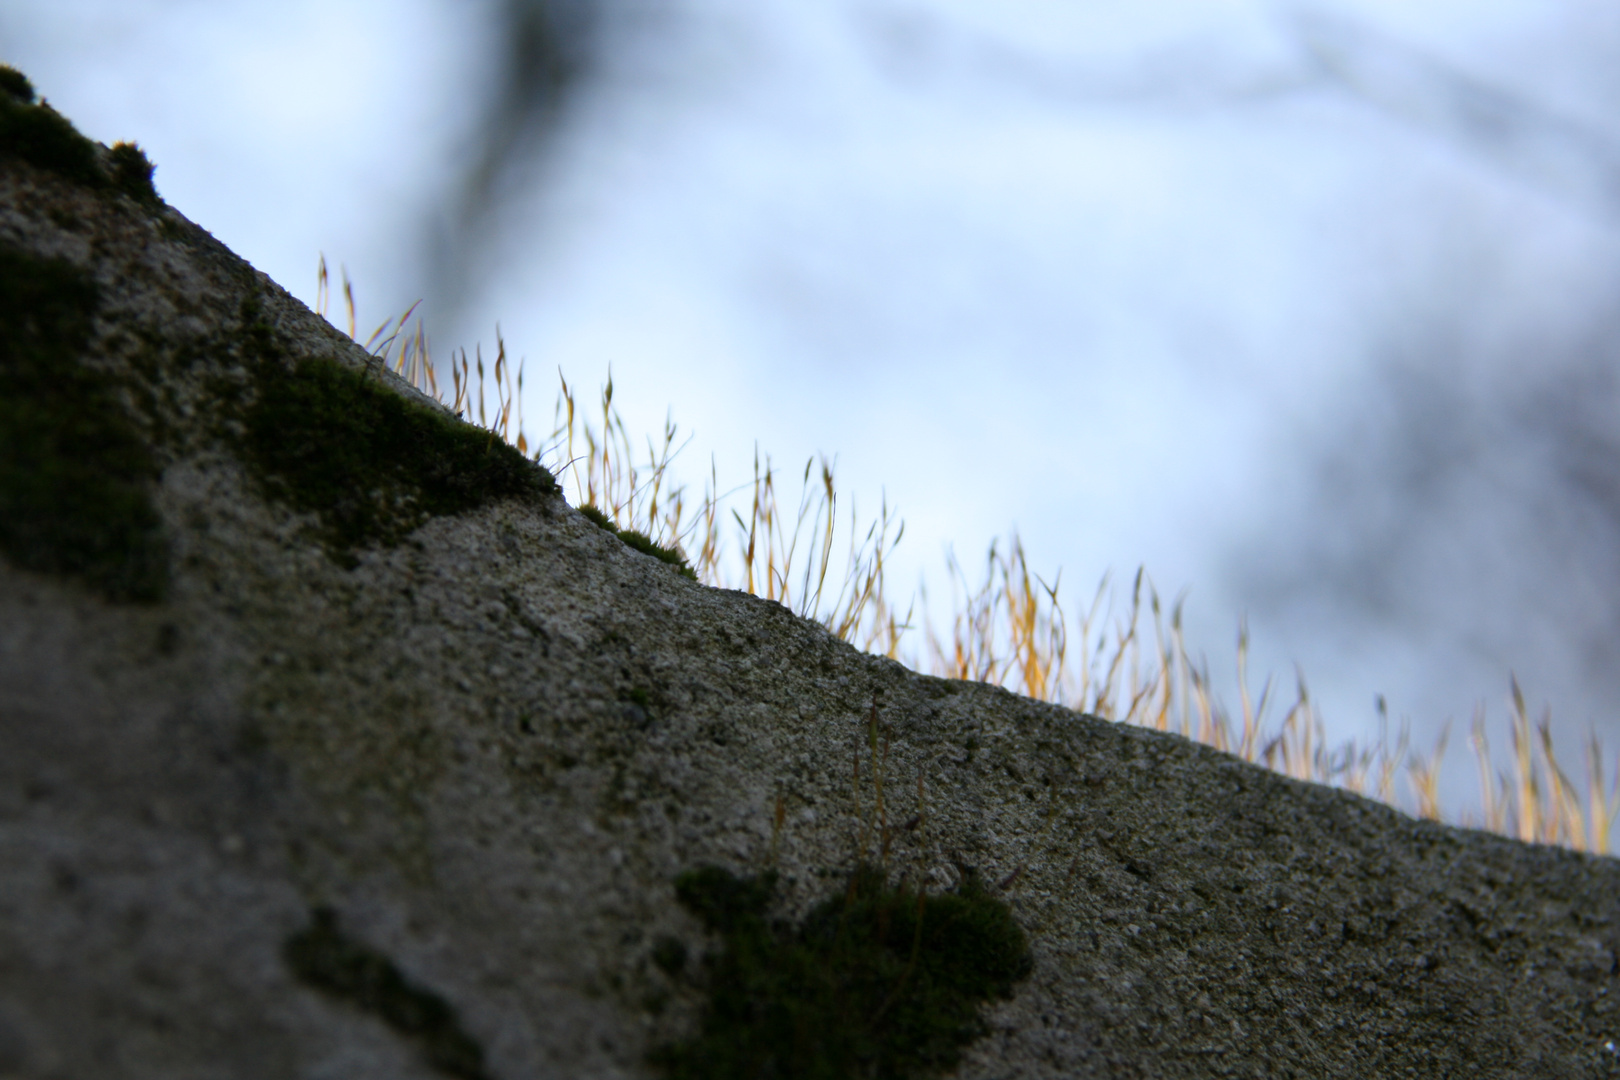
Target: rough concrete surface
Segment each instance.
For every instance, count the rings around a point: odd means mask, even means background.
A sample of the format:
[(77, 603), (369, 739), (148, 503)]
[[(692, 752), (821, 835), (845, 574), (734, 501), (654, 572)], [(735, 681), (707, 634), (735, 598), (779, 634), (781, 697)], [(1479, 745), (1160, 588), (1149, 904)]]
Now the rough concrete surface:
[[(705, 1009), (705, 966), (654, 963), (659, 943), (682, 942), (695, 958), (715, 942), (675, 897), (675, 876), (699, 865), (780, 874), (778, 916), (799, 918), (888, 839), (886, 872), (940, 894), (976, 872), (1027, 934), (1033, 967), (961, 1056), (959, 1077), (1620, 1077), (1620, 862), (1418, 821), (1364, 798), (1280, 777), (1175, 736), (1119, 726), (979, 685), (929, 678), (857, 651), (774, 603), (690, 581), (572, 511), (538, 470), (533, 492), (425, 518), (402, 536), (342, 547), (326, 515), (255, 471), (245, 431), (256, 391), (246, 368), (323, 356), (362, 372), (367, 354), (172, 209), (0, 154), (0, 254), (62, 259), (94, 279), (100, 298), (82, 355), (57, 358), (104, 381), (150, 451), (167, 577), (161, 600), (112, 600), (83, 576), (0, 561), (0, 1078), (652, 1077), (648, 1051), (691, 1034)], [(439, 1002), (483, 1064), (457, 1067), (424, 1035), (301, 974), (289, 944), (325, 917), (411, 993)], [(14, 312), (0, 327), (0, 364), (12, 364), (31, 316)]]

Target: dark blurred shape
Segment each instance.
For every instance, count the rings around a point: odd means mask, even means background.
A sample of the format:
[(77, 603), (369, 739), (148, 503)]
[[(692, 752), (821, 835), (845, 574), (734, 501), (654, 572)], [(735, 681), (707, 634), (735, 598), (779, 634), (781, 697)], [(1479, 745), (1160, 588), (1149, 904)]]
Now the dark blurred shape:
[[(1521, 314), (1522, 328), (1491, 332), (1469, 326), (1483, 309), (1515, 303), (1496, 289), (1467, 293), (1459, 283), (1440, 311), (1391, 328), (1359, 379), (1343, 388), (1341, 414), (1315, 432), (1306, 459), (1312, 493), (1266, 526), (1286, 544), (1256, 542), (1235, 567), (1239, 591), (1269, 617), (1302, 633), (1330, 611), (1348, 638), (1365, 641), (1392, 634), (1413, 649), (1448, 652), (1455, 660), (1432, 662), (1437, 682), (1457, 681), (1454, 664), (1461, 659), (1504, 680), (1509, 671), (1553, 700), (1558, 725), (1573, 736), (1590, 722), (1611, 725), (1620, 697), (1620, 445), (1620, 338), (1615, 320), (1601, 317), (1561, 328), (1532, 304)], [(1470, 697), (1488, 692), (1477, 685), (1432, 686), (1428, 702), (1401, 701), (1400, 708), (1442, 706), (1453, 715), (1466, 715)]]
[[(1340, 612), (1346, 620), (1399, 628), (1407, 640), (1448, 640), (1489, 667), (1513, 671), (1563, 693), (1566, 703), (1608, 714), (1620, 700), (1620, 626), (1613, 602), (1620, 588), (1620, 324), (1601, 310), (1606, 289), (1592, 285), (1590, 314), (1573, 316), (1567, 304), (1512, 283), (1491, 284), (1477, 265), (1495, 246), (1486, 242), (1459, 256), (1454, 280), (1433, 282), (1433, 295), (1389, 328), (1334, 428), (1317, 433), (1315, 501), (1292, 534), (1305, 539), (1283, 559), (1257, 558), (1244, 581), (1277, 610)], [(1602, 228), (1620, 223), (1620, 139), (1599, 124), (1563, 116), (1525, 96), (1462, 72), (1371, 28), (1316, 12), (1296, 15), (1293, 26), (1325, 78), (1389, 114), (1558, 200)], [(1602, 258), (1592, 266), (1593, 282), (1616, 280), (1612, 263)], [(1614, 115), (1596, 93), (1588, 116)]]
[(571, 106), (599, 66), (605, 0), (502, 0), (496, 11), (498, 53), (490, 59), (499, 69), (472, 140), (467, 167), (446, 201), (446, 212), (433, 222), (428, 254), (427, 284), (436, 323), (452, 324), (489, 260), (503, 214), (535, 177), (535, 168), (554, 145)]
[(1420, 128), (1445, 137), (1461, 148), (1586, 209), (1620, 219), (1620, 140), (1502, 88), (1452, 68), (1410, 46), (1363, 25), (1319, 12), (1303, 11), (1292, 17), (1295, 31), (1320, 73), (1363, 99)]
[(979, 92), (1010, 89), (1044, 101), (1083, 106), (1108, 105), (1134, 107), (1190, 109), (1252, 105), (1317, 87), (1322, 77), (1312, 64), (1293, 57), (1283, 62), (1260, 61), (1207, 32), (1180, 33), (1154, 42), (1125, 59), (1038, 50), (950, 12), (878, 0), (852, 7), (852, 26), (880, 72), (897, 82), (916, 87), (946, 77), (980, 82)]

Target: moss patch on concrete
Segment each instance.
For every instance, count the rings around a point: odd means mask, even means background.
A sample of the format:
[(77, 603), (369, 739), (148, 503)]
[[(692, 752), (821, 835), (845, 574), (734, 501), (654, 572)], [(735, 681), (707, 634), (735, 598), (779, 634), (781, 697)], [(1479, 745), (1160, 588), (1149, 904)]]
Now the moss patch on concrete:
[(393, 546), (431, 517), (462, 513), (503, 498), (544, 498), (556, 490), (552, 476), (492, 433), (460, 421), (428, 405), (412, 401), (381, 383), (381, 372), (356, 370), (333, 359), (311, 358), (290, 365), (277, 346), (274, 333), (247, 304), (244, 335), (252, 365), (253, 396), (243, 415), (242, 452), (272, 497), (298, 510), (319, 515), (321, 536), (329, 551), (343, 564), (353, 566), (357, 549), (376, 545)]
[(634, 550), (649, 555), (671, 566), (684, 576), (697, 581), (696, 573), (688, 564), (685, 558), (676, 548), (660, 546), (638, 530), (618, 528), (605, 513), (593, 506), (586, 505), (579, 508), (580, 512), (599, 527), (614, 535)]
[(11, 67), (0, 65), (0, 159), (17, 159), (91, 188), (116, 190), (146, 204), (157, 205), (159, 200), (152, 182), (153, 166), (136, 144), (120, 142), (113, 147), (104, 164), (97, 144), (78, 132), (70, 122), (45, 103), (36, 99), (35, 89), (25, 75)]
[(333, 910), (324, 907), (313, 910), (311, 925), (286, 940), (282, 957), (294, 975), (307, 985), (345, 1001), (380, 1018), (394, 1030), (419, 1043), (429, 1064), (442, 1074), (462, 1080), (486, 1080), (482, 1047), (462, 1030), (454, 1010), (437, 994), (410, 984), (387, 957), (344, 935)]
[(0, 244), (0, 552), (20, 568), (78, 578), (113, 601), (151, 602), (164, 596), (168, 571), (167, 544), (149, 491), (159, 472), (149, 449), (136, 432), (108, 379), (83, 365), (100, 296), (93, 280), (67, 261), (40, 257)]
[(956, 1065), (962, 1047), (985, 1031), (977, 1006), (994, 997), (1006, 997), (1031, 968), (1025, 937), (1008, 910), (970, 875), (956, 892), (934, 896), (887, 885), (881, 870), (859, 867), (840, 891), (817, 906), (796, 929), (767, 919), (775, 875), (744, 879), (712, 866), (683, 874), (675, 881), (678, 899), (723, 939), (723, 951), (707, 958), (711, 1000), (698, 1036), (655, 1053), (652, 1060), (674, 1080), (726, 1080), (764, 1076), (821, 1080), (867, 1077), (889, 1080), (938, 1074)]

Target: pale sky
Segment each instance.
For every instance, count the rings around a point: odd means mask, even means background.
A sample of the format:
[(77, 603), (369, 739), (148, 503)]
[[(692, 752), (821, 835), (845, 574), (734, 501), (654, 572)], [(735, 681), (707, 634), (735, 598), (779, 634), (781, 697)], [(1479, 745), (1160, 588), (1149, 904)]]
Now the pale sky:
[(375, 323), (422, 297), (438, 352), (503, 335), (528, 362), (530, 419), (550, 418), (556, 367), (589, 391), (611, 370), (631, 429), (656, 433), (667, 411), (696, 436), (683, 461), (696, 484), (713, 453), (723, 482), (746, 480), (755, 443), (792, 472), (812, 453), (837, 454), (841, 487), (869, 513), (884, 493), (908, 523), (898, 577), (941, 587), (945, 545), (975, 567), (990, 540), (1017, 526), (1036, 569), (1061, 572), (1073, 608), (1108, 569), (1125, 580), (1143, 563), (1168, 599), (1185, 588), (1195, 647), (1226, 672), (1239, 618), (1248, 616), (1258, 673), (1304, 671), (1336, 737), (1369, 736), (1376, 693), (1426, 741), (1452, 716), (1453, 806), (1476, 798), (1463, 736), (1476, 701), (1487, 703), (1500, 746), (1509, 669), (1535, 706), (1550, 702), (1568, 766), (1590, 722), (1620, 751), (1620, 339), (1614, 313), (1620, 242), (1620, 8), (1587, 2), (1095, 3), (846, 0), (818, 5), (712, 0), (612, 4), (596, 67), (540, 157), (514, 172), (456, 307), (427, 265), (494, 82), (495, 4), (438, 0), (297, 0), (272, 6), (211, 0), (24, 0), (0, 10), (0, 53), (93, 138), (141, 142), (165, 199), (308, 302), (319, 252), (355, 278), (363, 322)]

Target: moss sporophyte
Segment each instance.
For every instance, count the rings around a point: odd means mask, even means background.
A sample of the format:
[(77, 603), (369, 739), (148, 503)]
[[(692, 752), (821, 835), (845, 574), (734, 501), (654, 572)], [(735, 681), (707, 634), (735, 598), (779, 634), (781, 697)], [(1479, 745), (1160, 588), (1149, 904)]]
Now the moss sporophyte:
[(978, 1005), (995, 997), (1007, 997), (1031, 967), (1026, 940), (1007, 907), (969, 874), (956, 891), (938, 896), (887, 884), (882, 870), (864, 865), (851, 874), (845, 886), (816, 906), (796, 928), (766, 917), (777, 879), (773, 873), (742, 879), (713, 866), (683, 873), (675, 883), (678, 899), (721, 938), (721, 949), (705, 958), (710, 1000), (696, 1037), (654, 1052), (651, 1060), (674, 1080), (739, 1080), (766, 1076), (786, 1080), (887, 1080), (934, 1075), (957, 1064), (962, 1047), (985, 1031)]

